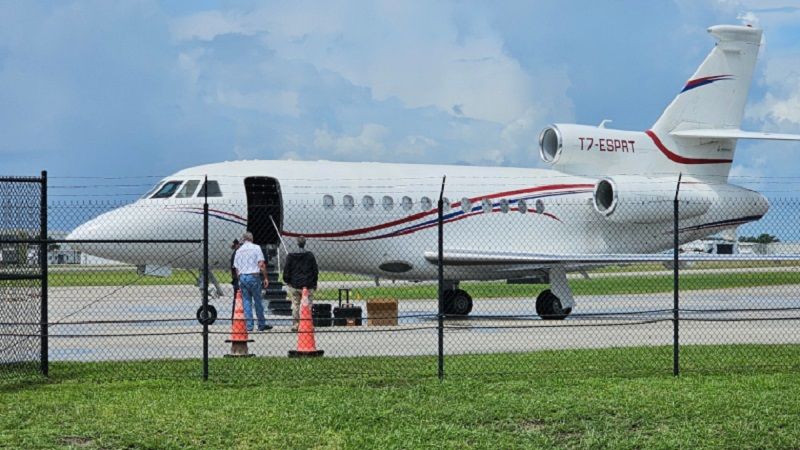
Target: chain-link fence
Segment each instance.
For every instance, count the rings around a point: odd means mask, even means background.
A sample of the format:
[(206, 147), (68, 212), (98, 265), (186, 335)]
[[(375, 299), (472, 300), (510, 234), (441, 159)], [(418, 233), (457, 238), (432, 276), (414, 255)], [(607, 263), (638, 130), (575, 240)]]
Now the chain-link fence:
[[(146, 199), (131, 204), (51, 202), (47, 211), (48, 337), (51, 372), (140, 377), (200, 377), (207, 373), (211, 379), (268, 379), (274, 372), (295, 371), (298, 377), (450, 377), (501, 374), (557, 375), (578, 371), (618, 374), (756, 369), (767, 366), (796, 371), (800, 334), (800, 240), (798, 200), (773, 201), (767, 217), (740, 230), (740, 240), (723, 232), (758, 219), (764, 206), (759, 199), (727, 196), (695, 197), (678, 203), (679, 265), (673, 264), (675, 202), (648, 198), (618, 205), (612, 214), (599, 213), (590, 187), (561, 185), (549, 190), (537, 188), (504, 192), (483, 197), (443, 198), (441, 213), (442, 240), (440, 260), (438, 194), (412, 195), (336, 193), (277, 203), (238, 202), (209, 194), (207, 210), (199, 198)], [(268, 256), (269, 286), (263, 294), (266, 324), (272, 329), (249, 332), (247, 350), (254, 358), (230, 357), (234, 309), (231, 268), (232, 242), (249, 228)], [(281, 274), (301, 234), (320, 267), (318, 283), (312, 295), (315, 346), (326, 354), (318, 359), (288, 359), (287, 352), (298, 349), (298, 332)], [(39, 325), (33, 315), (3, 309), (4, 326)], [(212, 308), (202, 308), (206, 295)], [(753, 240), (742, 235), (752, 229)]]
[(46, 296), (46, 285), (42, 284), (46, 277), (41, 257), (45, 253), (42, 245), (46, 230), (46, 216), (42, 215), (46, 201), (46, 173), (41, 178), (27, 177), (10, 177), (0, 178), (0, 366), (4, 372), (15, 374), (47, 373), (46, 334), (42, 324), (47, 321)]

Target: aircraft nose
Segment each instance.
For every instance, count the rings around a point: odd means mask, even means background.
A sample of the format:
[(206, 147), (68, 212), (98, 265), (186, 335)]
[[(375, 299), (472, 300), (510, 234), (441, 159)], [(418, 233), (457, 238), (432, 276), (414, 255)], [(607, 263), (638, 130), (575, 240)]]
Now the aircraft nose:
[(99, 225), (97, 223), (97, 219), (93, 219), (80, 225), (74, 229), (67, 235), (66, 240), (80, 240), (99, 239), (96, 235), (100, 229)]
[(72, 241), (78, 241), (70, 244), (73, 249), (96, 256), (108, 258), (113, 252), (115, 247), (113, 243), (107, 242), (79, 242), (82, 241), (112, 241), (126, 238), (125, 231), (126, 233), (125, 218), (128, 214), (123, 207), (105, 213), (80, 225), (74, 229), (68, 234), (66, 239)]

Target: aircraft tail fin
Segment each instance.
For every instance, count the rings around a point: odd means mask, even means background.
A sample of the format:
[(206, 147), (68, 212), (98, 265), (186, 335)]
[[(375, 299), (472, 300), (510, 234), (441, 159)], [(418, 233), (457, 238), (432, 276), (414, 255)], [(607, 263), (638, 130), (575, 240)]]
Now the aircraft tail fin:
[(761, 40), (762, 30), (748, 26), (719, 25), (708, 28), (708, 32), (719, 41), (681, 91), (651, 128), (658, 135), (664, 135), (675, 131), (703, 129), (738, 129), (740, 126)]

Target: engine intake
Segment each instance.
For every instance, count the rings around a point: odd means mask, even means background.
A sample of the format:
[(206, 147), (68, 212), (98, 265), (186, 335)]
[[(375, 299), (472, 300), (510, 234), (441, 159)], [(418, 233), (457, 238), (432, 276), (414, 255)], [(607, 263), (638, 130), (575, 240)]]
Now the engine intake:
[(617, 191), (613, 181), (606, 179), (602, 179), (595, 185), (594, 194), (594, 206), (597, 211), (606, 216), (610, 215), (616, 209), (617, 201)]
[(543, 161), (550, 163), (556, 163), (560, 156), (563, 146), (562, 136), (559, 130), (554, 126), (543, 129), (540, 133), (539, 137), (540, 155)]

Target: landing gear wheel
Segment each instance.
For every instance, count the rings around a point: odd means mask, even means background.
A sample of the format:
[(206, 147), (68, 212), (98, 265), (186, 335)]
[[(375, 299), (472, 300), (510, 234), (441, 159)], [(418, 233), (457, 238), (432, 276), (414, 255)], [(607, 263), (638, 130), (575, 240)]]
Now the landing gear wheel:
[(571, 312), (571, 308), (562, 308), (560, 299), (548, 289), (541, 292), (538, 296), (536, 302), (536, 313), (544, 320), (564, 320)]
[(465, 291), (459, 289), (455, 290), (451, 290), (445, 291), (444, 298), (444, 314), (465, 316), (469, 314), (473, 307), (473, 301), (470, 295)]
[(203, 306), (200, 306), (196, 314), (197, 319), (200, 324), (207, 325), (213, 325), (217, 317), (217, 312), (216, 308), (212, 305), (207, 305), (205, 312)]

